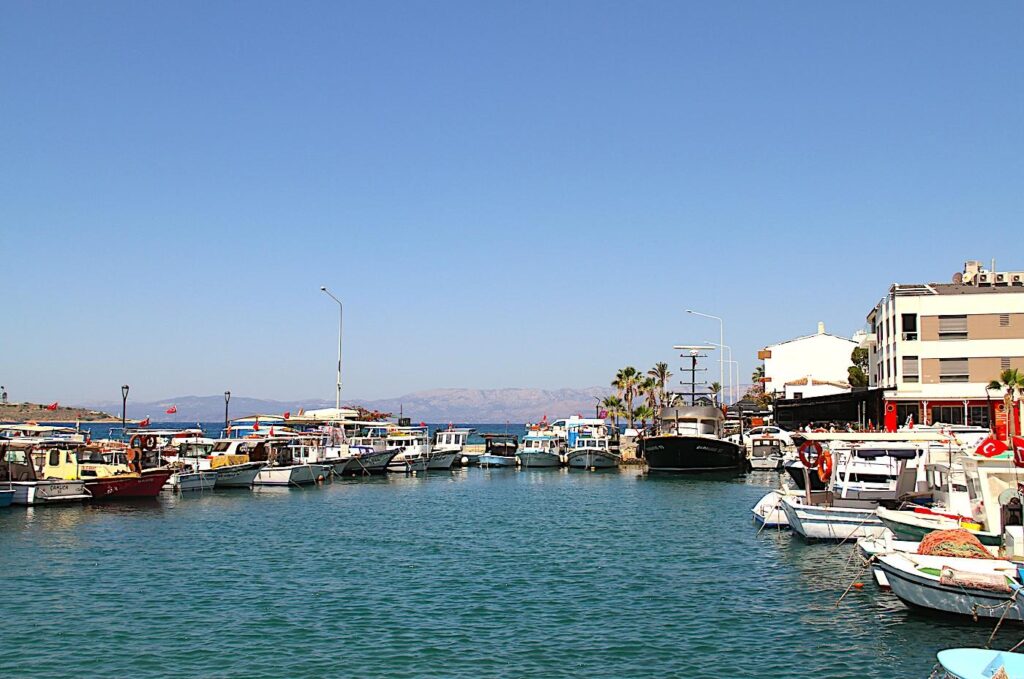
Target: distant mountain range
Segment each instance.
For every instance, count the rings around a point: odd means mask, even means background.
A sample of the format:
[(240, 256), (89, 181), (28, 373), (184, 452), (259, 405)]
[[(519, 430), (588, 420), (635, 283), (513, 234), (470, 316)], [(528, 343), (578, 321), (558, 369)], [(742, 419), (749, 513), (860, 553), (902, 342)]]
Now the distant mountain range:
[[(552, 419), (578, 414), (594, 414), (596, 401), (610, 394), (612, 390), (602, 387), (589, 387), (580, 389), (558, 389), (552, 390), (521, 388), (491, 389), (438, 389), (416, 392), (396, 398), (375, 400), (343, 399), (343, 405), (358, 405), (368, 409), (389, 412), (397, 416), (400, 411), (415, 421), (431, 422), (486, 423), (537, 421), (545, 415)], [(148, 402), (127, 402), (127, 417), (131, 419), (150, 417), (153, 421), (178, 422), (221, 421), (224, 417), (224, 395), (209, 396), (183, 396)], [(280, 414), (287, 411), (296, 414), (301, 407), (307, 410), (334, 407), (334, 400), (314, 399), (284, 401), (232, 396), (229, 405), (229, 413), (232, 418), (255, 414)], [(120, 416), (122, 402), (100, 402), (88, 406)], [(177, 412), (170, 415), (165, 411), (174, 405)]]

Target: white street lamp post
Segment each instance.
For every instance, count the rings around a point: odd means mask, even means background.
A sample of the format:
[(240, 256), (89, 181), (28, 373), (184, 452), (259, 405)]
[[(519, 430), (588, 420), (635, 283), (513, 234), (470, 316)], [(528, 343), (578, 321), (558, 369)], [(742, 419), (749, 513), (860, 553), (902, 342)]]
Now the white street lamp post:
[(339, 325), (338, 348), (337, 371), (336, 396), (336, 409), (340, 409), (340, 400), (342, 389), (342, 343), (343, 321), (343, 303), (329, 291), (326, 286), (322, 286), (321, 290), (335, 301), (339, 307)]
[[(705, 343), (718, 347), (721, 353), (723, 349), (728, 353), (728, 357), (724, 362), (730, 366), (728, 377), (729, 388), (726, 393), (729, 394), (729, 398), (735, 400), (736, 383), (733, 379), (733, 374), (732, 365), (738, 363), (732, 359), (731, 347), (709, 341), (705, 341)], [(723, 383), (723, 389), (726, 387)]]
[[(686, 313), (707, 318), (718, 320), (720, 325), (720, 340), (719, 345), (724, 347), (724, 322), (722, 318), (717, 316), (688, 309), (687, 308)], [(720, 384), (724, 384), (724, 357), (723, 352), (720, 351)]]

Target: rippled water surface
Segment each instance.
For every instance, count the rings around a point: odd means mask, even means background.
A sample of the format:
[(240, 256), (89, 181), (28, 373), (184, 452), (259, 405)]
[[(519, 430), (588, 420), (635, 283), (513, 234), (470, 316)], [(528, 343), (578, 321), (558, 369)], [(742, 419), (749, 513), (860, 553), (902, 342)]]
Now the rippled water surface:
[[(646, 477), (629, 470), (605, 473), (471, 469), (422, 477), (347, 480), (314, 488), (205, 493), (135, 504), (0, 510), (0, 566), (6, 591), (0, 606), (0, 676), (32, 677), (77, 675), (262, 677), (377, 676), (400, 677), (447, 676), (926, 677), (940, 647), (985, 644), (993, 624), (955, 621), (909, 612), (899, 602), (875, 589), (868, 575), (837, 609), (834, 603), (859, 570), (848, 546), (806, 545), (775, 529), (758, 534), (748, 510), (778, 477), (758, 474), (727, 480)], [(1013, 628), (996, 639), (1003, 649), (1020, 639)]]

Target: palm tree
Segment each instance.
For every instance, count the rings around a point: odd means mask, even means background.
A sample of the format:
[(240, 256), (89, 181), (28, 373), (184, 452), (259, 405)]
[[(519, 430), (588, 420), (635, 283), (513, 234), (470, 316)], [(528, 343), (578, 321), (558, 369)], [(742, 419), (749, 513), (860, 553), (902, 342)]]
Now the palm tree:
[(601, 402), (601, 406), (607, 411), (609, 417), (612, 417), (616, 430), (618, 430), (618, 423), (619, 417), (624, 413), (624, 405), (622, 399), (617, 396), (608, 396)]
[(618, 371), (616, 378), (612, 381), (611, 386), (615, 387), (623, 400), (629, 427), (633, 429), (634, 423), (634, 409), (633, 402), (637, 394), (637, 388), (639, 384), (640, 374), (634, 366), (628, 366)]
[(1024, 390), (1024, 377), (1018, 369), (1006, 369), (1001, 372), (998, 379), (990, 382), (985, 390), (1005, 391), (1003, 398), (1004, 402), (1004, 410), (1006, 414), (1008, 423), (1007, 432), (1007, 442), (1009, 443), (1013, 436), (1017, 435), (1017, 424), (1013, 407), (1014, 403), (1019, 400), (1020, 396)]
[(716, 406), (719, 404), (719, 396), (722, 390), (722, 386), (718, 381), (710, 383), (712, 384), (709, 387), (709, 393), (711, 394), (713, 401)]
[(752, 374), (751, 379), (755, 385), (759, 384), (763, 384), (763, 379), (765, 376), (765, 372), (764, 367), (765, 366), (761, 365), (756, 367)]
[(642, 404), (636, 408), (633, 415), (640, 420), (642, 424), (642, 427), (645, 431), (647, 427), (647, 422), (649, 419), (653, 420), (656, 412), (652, 407), (646, 404)]
[(666, 400), (666, 393), (668, 381), (672, 376), (667, 362), (658, 362), (646, 373), (656, 381), (658, 390), (658, 406), (664, 407)]
[(653, 412), (657, 413), (659, 401), (659, 390), (657, 380), (652, 377), (643, 377), (638, 388), (638, 396), (643, 396), (646, 400), (646, 404)]

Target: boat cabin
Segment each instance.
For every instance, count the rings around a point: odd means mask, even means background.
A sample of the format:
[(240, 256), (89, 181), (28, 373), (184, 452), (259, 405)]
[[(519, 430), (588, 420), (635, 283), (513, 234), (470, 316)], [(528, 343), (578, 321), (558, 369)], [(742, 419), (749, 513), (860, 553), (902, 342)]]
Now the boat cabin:
[(435, 446), (452, 449), (461, 449), (467, 444), (469, 437), (475, 430), (466, 428), (460, 429), (450, 428), (446, 430), (439, 430), (435, 433), (434, 442)]
[(714, 438), (722, 438), (724, 415), (721, 409), (711, 406), (692, 406), (688, 407), (666, 407), (661, 410), (657, 424), (658, 435), (679, 436), (702, 436)]
[(561, 440), (552, 434), (540, 434), (530, 433), (523, 438), (521, 448), (522, 452), (538, 452), (559, 453), (561, 446)]
[(509, 457), (514, 457), (518, 447), (518, 436), (510, 434), (486, 433), (481, 435), (485, 443), (485, 455), (491, 455)]
[(21, 445), (5, 442), (0, 445), (0, 481), (30, 481), (50, 479), (77, 480), (79, 476), (77, 451), (82, 448), (83, 444), (60, 440)]

